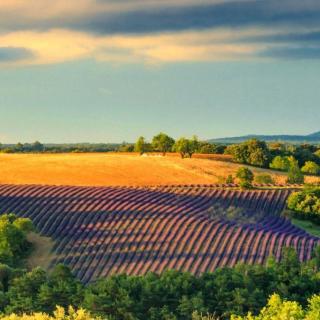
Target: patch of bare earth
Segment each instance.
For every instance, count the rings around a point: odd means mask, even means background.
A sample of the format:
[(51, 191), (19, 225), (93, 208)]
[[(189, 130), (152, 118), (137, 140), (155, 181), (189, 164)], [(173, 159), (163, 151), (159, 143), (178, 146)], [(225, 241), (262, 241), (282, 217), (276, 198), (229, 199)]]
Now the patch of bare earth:
[(52, 253), (53, 245), (54, 247), (54, 242), (51, 238), (42, 236), (36, 233), (31, 232), (33, 233), (28, 234), (27, 239), (32, 243), (34, 248), (30, 256), (27, 261), (27, 266), (30, 270), (36, 267), (40, 267), (44, 269), (44, 270), (48, 270), (50, 264), (54, 257), (54, 254)]

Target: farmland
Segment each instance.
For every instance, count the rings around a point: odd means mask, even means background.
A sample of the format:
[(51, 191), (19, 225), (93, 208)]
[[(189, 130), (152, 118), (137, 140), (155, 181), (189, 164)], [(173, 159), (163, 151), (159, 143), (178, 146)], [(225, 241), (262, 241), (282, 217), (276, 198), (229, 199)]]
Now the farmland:
[[(135, 154), (118, 154), (110, 153), (102, 154), (0, 154), (0, 184), (32, 184), (55, 185), (94, 186), (135, 186), (185, 184), (200, 184), (221, 183), (230, 174), (234, 174), (240, 165), (231, 163), (229, 156), (211, 156), (197, 155), (191, 159), (181, 159), (177, 154), (169, 155), (165, 157), (158, 156), (139, 156)], [(276, 183), (284, 183), (287, 177), (281, 172), (257, 168), (253, 168), (254, 173), (266, 172), (272, 175)], [(307, 176), (306, 182), (320, 181), (320, 178)]]
[(1, 213), (12, 212), (20, 216), (31, 218), (42, 235), (51, 237), (55, 240), (54, 253), (56, 257), (53, 263), (61, 262), (67, 265), (84, 283), (113, 274), (123, 273), (132, 274), (145, 274), (149, 271), (160, 273), (167, 269), (175, 269), (196, 274), (213, 271), (218, 267), (233, 266), (239, 262), (245, 262), (249, 264), (262, 263), (272, 254), (279, 260), (284, 246), (292, 246), (296, 248), (300, 260), (304, 261), (310, 258), (313, 249), (320, 240), (291, 224), (290, 221), (279, 216), (291, 191), (287, 189), (279, 189), (240, 191), (233, 188), (221, 188), (210, 185), (144, 188), (114, 187), (28, 186), (2, 185), (0, 189)]

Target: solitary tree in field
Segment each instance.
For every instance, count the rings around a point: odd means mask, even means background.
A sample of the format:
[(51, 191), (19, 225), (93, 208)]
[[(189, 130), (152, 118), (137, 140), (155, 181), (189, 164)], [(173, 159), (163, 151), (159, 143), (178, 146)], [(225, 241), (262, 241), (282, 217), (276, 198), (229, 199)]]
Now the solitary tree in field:
[(152, 144), (153, 149), (162, 152), (164, 156), (166, 153), (167, 152), (171, 151), (173, 146), (175, 142), (173, 138), (162, 132), (157, 135), (153, 137)]
[(140, 136), (135, 144), (134, 151), (140, 153), (140, 155), (144, 154), (147, 150), (147, 144), (145, 138), (142, 136)]
[(192, 156), (197, 150), (199, 146), (198, 138), (195, 136), (191, 139), (187, 139), (183, 137), (176, 141), (173, 148), (175, 151), (180, 153), (181, 157), (184, 158), (185, 158), (187, 155), (190, 159)]
[(239, 168), (236, 174), (236, 176), (239, 180), (240, 182), (240, 186), (244, 188), (252, 188), (252, 183), (254, 179), (254, 175), (252, 171), (246, 167), (243, 167)]

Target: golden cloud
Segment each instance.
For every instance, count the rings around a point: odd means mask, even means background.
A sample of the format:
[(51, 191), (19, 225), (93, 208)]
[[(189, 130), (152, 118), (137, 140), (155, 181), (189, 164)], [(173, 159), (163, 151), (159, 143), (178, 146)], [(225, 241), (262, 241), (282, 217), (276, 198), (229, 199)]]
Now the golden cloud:
[[(45, 32), (23, 31), (0, 35), (0, 40), (1, 46), (8, 47), (15, 47), (24, 48), (33, 52), (33, 57), (15, 63), (24, 64), (43, 64), (58, 63), (67, 61), (92, 58), (101, 61), (109, 61), (117, 63), (125, 62), (130, 63), (142, 62), (145, 63), (163, 63), (187, 61), (204, 61), (244, 59), (253, 56), (255, 52), (262, 49), (261, 45), (257, 44), (245, 44), (232, 42), (234, 39), (234, 33), (229, 31), (217, 31), (191, 32), (134, 36), (130, 35), (104, 36), (93, 36), (86, 33), (56, 29)], [(260, 34), (255, 30), (241, 31), (241, 35)]]

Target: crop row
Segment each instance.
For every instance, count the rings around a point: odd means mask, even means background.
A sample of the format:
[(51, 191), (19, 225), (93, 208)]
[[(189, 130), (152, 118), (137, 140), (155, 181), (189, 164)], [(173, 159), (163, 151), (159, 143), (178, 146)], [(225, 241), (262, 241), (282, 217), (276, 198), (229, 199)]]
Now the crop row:
[[(291, 191), (287, 189), (279, 189), (240, 191), (232, 188), (221, 188), (197, 185), (192, 187), (188, 186), (163, 186), (155, 188), (42, 186), (33, 185), (27, 186), (0, 185), (0, 213), (11, 212), (18, 215), (31, 218), (41, 234), (55, 238), (54, 254), (56, 258), (53, 263), (62, 262), (68, 265), (81, 280), (86, 282), (115, 273), (144, 274), (150, 271), (159, 273), (166, 269), (173, 269), (189, 271), (195, 274), (214, 270), (222, 266), (234, 266), (237, 262), (254, 263), (264, 263), (271, 254), (280, 260), (282, 250), (286, 245), (295, 247), (301, 261), (311, 258), (312, 249), (319, 243), (318, 238), (309, 235), (304, 231), (292, 225), (290, 221), (279, 216)], [(236, 211), (233, 216), (225, 215), (231, 209)], [(240, 209), (241, 215), (237, 216)]]

